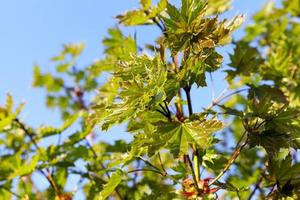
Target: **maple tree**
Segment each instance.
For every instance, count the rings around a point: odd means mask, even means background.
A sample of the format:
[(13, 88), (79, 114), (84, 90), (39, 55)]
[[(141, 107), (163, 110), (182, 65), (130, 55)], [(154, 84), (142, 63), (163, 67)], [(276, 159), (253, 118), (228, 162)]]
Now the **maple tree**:
[[(161, 34), (151, 45), (139, 46), (135, 36), (125, 36), (117, 26), (108, 30), (108, 35), (103, 41), (105, 57), (83, 68), (74, 67), (84, 48), (83, 44), (66, 44), (60, 54), (52, 58), (57, 73), (46, 73), (41, 71), (39, 65), (34, 68), (34, 86), (47, 90), (46, 103), (48, 108), (59, 108), (64, 123), (58, 128), (47, 126), (33, 128), (23, 122), (19, 117), (23, 104), (15, 108), (12, 97), (8, 95), (6, 102), (0, 109), (1, 154), (0, 183), (0, 199), (10, 199), (14, 197), (21, 199), (49, 199), (64, 200), (73, 198), (72, 191), (64, 191), (68, 178), (75, 175), (80, 177), (79, 185), (86, 199), (266, 199), (300, 199), (300, 165), (297, 154), (300, 144), (300, 72), (298, 68), (300, 61), (298, 57), (300, 51), (299, 26), (300, 5), (298, 0), (283, 0), (281, 7), (276, 7), (274, 2), (269, 2), (253, 16), (254, 24), (246, 27), (244, 37), (238, 41), (232, 40), (232, 34), (244, 21), (244, 15), (239, 15), (232, 18), (220, 20), (220, 15), (230, 9), (230, 0), (183, 0), (178, 8), (167, 0), (163, 0), (153, 3), (149, 0), (141, 0), (139, 9), (129, 11), (116, 17), (119, 23), (124, 26), (134, 26), (145, 25), (157, 27), (161, 30)], [(214, 71), (224, 71), (228, 88), (214, 99), (208, 107), (196, 112), (193, 94), (207, 87), (207, 76), (212, 76)], [(112, 144), (91, 139), (100, 127), (104, 132), (115, 125), (126, 124), (126, 131), (134, 137), (129, 143), (119, 139)], [(32, 176), (36, 172), (48, 181), (48, 188), (44, 191), (38, 190)], [(231, 63), (225, 66), (220, 49), (229, 44), (234, 45), (234, 51), (229, 55)], [(76, 130), (62, 140), (62, 136), (70, 129), (74, 130), (74, 125)], [(45, 140), (53, 141), (48, 147), (40, 144)], [(54, 138), (59, 138), (58, 142), (53, 142)], [(99, 92), (93, 97), (94, 90)], [(80, 161), (80, 167), (75, 163)]]

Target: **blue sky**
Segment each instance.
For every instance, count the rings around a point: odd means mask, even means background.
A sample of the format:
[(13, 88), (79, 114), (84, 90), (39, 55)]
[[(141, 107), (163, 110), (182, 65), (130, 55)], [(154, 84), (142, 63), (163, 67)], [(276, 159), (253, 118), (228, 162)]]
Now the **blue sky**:
[[(32, 88), (32, 69), (34, 64), (39, 64), (44, 71), (53, 70), (53, 65), (49, 62), (49, 58), (55, 55), (60, 51), (63, 44), (71, 42), (85, 42), (87, 47), (79, 60), (78, 66), (85, 66), (89, 64), (94, 60), (103, 56), (102, 51), (101, 41), (106, 34), (108, 28), (116, 24), (115, 16), (127, 10), (138, 7), (138, 0), (113, 0), (109, 1), (89, 0), (85, 1), (63, 0), (28, 0), (24, 1), (10, 0), (0, 0), (0, 103), (3, 103), (8, 92), (12, 94), (16, 102), (26, 101), (26, 106), (22, 114), (24, 120), (34, 126), (47, 123), (55, 126), (61, 122), (57, 112), (46, 109), (44, 105), (44, 94), (41, 90)], [(265, 1), (259, 0), (234, 0), (233, 9), (227, 15), (234, 16), (235, 14), (246, 13), (248, 17), (247, 22), (253, 12), (261, 7)], [(156, 27), (144, 27), (126, 28), (124, 32), (133, 34), (136, 30), (139, 43), (151, 42), (159, 32)], [(241, 30), (234, 35), (238, 38), (241, 34)], [(217, 79), (223, 78), (219, 74), (215, 74)], [(179, 0), (175, 0), (174, 2), (179, 2)]]
[[(88, 0), (84, 1), (74, 0), (0, 0), (0, 102), (2, 105), (8, 92), (12, 94), (16, 102), (26, 101), (26, 106), (22, 114), (22, 119), (29, 124), (36, 127), (41, 124), (45, 124), (56, 125), (60, 124), (60, 118), (57, 112), (46, 109), (44, 105), (44, 94), (41, 90), (32, 88), (32, 68), (35, 63), (39, 64), (44, 71), (49, 71), (53, 67), (49, 61), (49, 58), (55, 55), (60, 51), (63, 44), (71, 42), (85, 42), (87, 47), (79, 61), (78, 65), (85, 66), (89, 64), (94, 60), (103, 56), (102, 51), (101, 41), (106, 34), (108, 28), (114, 26), (116, 22), (113, 17), (127, 10), (138, 7), (138, 0), (112, 0), (108, 1), (100, 0)], [(260, 8), (265, 1), (259, 0), (234, 0), (233, 9), (227, 14), (230, 16), (237, 14), (247, 13), (247, 24), (252, 13)], [(126, 29), (126, 33), (133, 34), (136, 30), (139, 43), (150, 42), (159, 32), (156, 27), (140, 27)], [(215, 82), (218, 91), (226, 87), (219, 81), (223, 79), (221, 74), (216, 74), (218, 81)], [(100, 137), (106, 140), (111, 140), (117, 138), (118, 134), (106, 134)], [(201, 94), (196, 94), (195, 98), (202, 99), (208, 98), (205, 92)], [(235, 33), (235, 37), (241, 37), (242, 31)], [(230, 52), (230, 46), (225, 50)], [(228, 63), (227, 59), (224, 63)]]

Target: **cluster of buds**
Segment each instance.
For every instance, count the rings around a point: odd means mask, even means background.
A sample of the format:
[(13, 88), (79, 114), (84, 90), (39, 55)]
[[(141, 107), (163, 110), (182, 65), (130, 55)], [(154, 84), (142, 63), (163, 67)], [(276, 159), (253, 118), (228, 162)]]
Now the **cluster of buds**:
[[(214, 194), (220, 189), (218, 188), (210, 188), (209, 185), (211, 178), (206, 178), (202, 180), (198, 181), (198, 185), (199, 189), (198, 191), (193, 180), (186, 178), (182, 183), (182, 189), (178, 192), (179, 194), (180, 195), (186, 198), (186, 200), (202, 200), (204, 196)], [(200, 194), (199, 192), (200, 189)]]

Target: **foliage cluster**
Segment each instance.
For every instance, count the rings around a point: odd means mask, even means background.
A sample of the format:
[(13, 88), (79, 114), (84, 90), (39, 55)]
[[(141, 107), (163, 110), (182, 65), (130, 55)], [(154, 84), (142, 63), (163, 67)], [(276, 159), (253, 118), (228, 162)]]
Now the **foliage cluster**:
[[(220, 20), (220, 15), (230, 9), (230, 0), (181, 0), (181, 5), (177, 7), (167, 0), (160, 0), (156, 3), (146, 0), (141, 0), (139, 9), (129, 11), (116, 17), (120, 24), (126, 26), (150, 25), (161, 29), (161, 34), (152, 45), (139, 46), (135, 36), (125, 36), (117, 26), (108, 30), (108, 35), (103, 41), (105, 57), (83, 68), (74, 67), (84, 48), (84, 44), (69, 44), (64, 46), (62, 51), (52, 59), (57, 73), (43, 73), (38, 65), (34, 69), (34, 87), (43, 88), (46, 92), (46, 107), (59, 109), (64, 123), (59, 127), (44, 126), (33, 128), (23, 122), (19, 117), (23, 104), (14, 108), (12, 96), (8, 95), (6, 104), (0, 107), (0, 164), (0, 199), (10, 199), (14, 196), (21, 199), (45, 199), (68, 200), (73, 198), (72, 191), (65, 191), (69, 177), (79, 176), (78, 188), (84, 193), (86, 199), (259, 199), (300, 199), (300, 164), (296, 153), (300, 147), (300, 73), (299, 69), (300, 37), (300, 5), (298, 0), (283, 0), (280, 8), (272, 2), (267, 3), (253, 18), (254, 24), (245, 28), (245, 36), (238, 41), (232, 40), (232, 33), (244, 22), (244, 16), (240, 15), (227, 19)], [(207, 85), (207, 76), (212, 76), (217, 69), (225, 74), (228, 88), (203, 109), (199, 109), (199, 101), (190, 94), (201, 92)], [(104, 131), (121, 124), (126, 124), (126, 131), (134, 138), (130, 143), (120, 140), (110, 144), (93, 139), (100, 128)], [(40, 192), (32, 178), (33, 174), (39, 174), (48, 181), (49, 185), (46, 190)], [(229, 44), (234, 46), (228, 66), (224, 65), (220, 49)], [(52, 141), (50, 145), (43, 146), (42, 141)], [(73, 133), (62, 138), (70, 129)]]

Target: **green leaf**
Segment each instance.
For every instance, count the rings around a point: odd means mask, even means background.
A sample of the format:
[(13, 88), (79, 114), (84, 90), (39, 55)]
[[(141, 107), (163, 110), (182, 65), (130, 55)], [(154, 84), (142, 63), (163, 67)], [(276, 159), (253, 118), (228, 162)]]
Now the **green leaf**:
[(167, 70), (161, 61), (159, 57), (151, 58), (145, 55), (132, 57), (130, 62), (123, 63), (115, 73), (115, 78), (119, 79), (119, 89), (120, 91), (118, 97), (121, 101), (115, 102), (111, 105), (108, 105), (107, 108), (110, 112), (108, 116), (104, 120), (102, 127), (103, 131), (104, 130), (108, 129), (111, 125), (123, 122), (131, 118), (136, 118), (138, 114), (155, 108), (166, 99), (166, 95), (164, 86), (167, 80)]
[(201, 149), (205, 149), (209, 147), (212, 141), (212, 133), (213, 133), (223, 128), (223, 123), (217, 120), (211, 119), (212, 120), (199, 119), (197, 120), (189, 121), (181, 123), (179, 122), (159, 122), (154, 124), (155, 128), (154, 132), (144, 133), (138, 134), (135, 138), (133, 142), (133, 146), (138, 149), (146, 147), (149, 156), (156, 154), (160, 149), (165, 148), (170, 150), (172, 154), (176, 157), (187, 154), (190, 146), (190, 144), (194, 144)]
[(203, 119), (198, 119), (200, 120), (195, 120), (190, 122), (184, 123), (184, 128), (186, 132), (192, 140), (199, 148), (204, 149), (208, 148), (210, 144), (210, 142), (212, 142), (211, 138), (212, 134), (224, 128), (224, 126), (222, 122), (214, 119), (207, 120)]
[(121, 23), (126, 26), (141, 25), (143, 25), (149, 23), (153, 23), (149, 18), (145, 12), (146, 11), (140, 10), (132, 10), (127, 12), (123, 15), (119, 15), (115, 17), (119, 20), (119, 23)]
[(0, 107), (0, 132), (10, 125), (13, 121), (19, 115), (23, 108), (25, 104), (23, 103), (20, 104), (15, 110), (15, 111), (13, 110), (14, 104), (12, 96), (9, 93), (7, 96), (6, 104), (5, 102), (5, 107), (3, 108)]
[(48, 92), (58, 92), (63, 89), (64, 84), (64, 80), (61, 78), (52, 76), (52, 74), (48, 73), (45, 74), (41, 73), (40, 68), (40, 67), (36, 65), (34, 68), (34, 77), (33, 86), (36, 87), (42, 87), (46, 88)]
[(225, 114), (233, 115), (236, 116), (243, 117), (244, 113), (243, 112), (236, 109), (227, 107), (223, 105), (217, 105), (220, 107), (224, 110), (225, 110)]
[(5, 118), (0, 120), (0, 131), (3, 131), (5, 128), (6, 127), (11, 124), (13, 120), (15, 117), (16, 116), (11, 115), (7, 117), (5, 117)]
[[(177, 9), (174, 5), (168, 4), (167, 8), (167, 12), (168, 16), (162, 17), (167, 30), (166, 44), (171, 50), (174, 55), (181, 51), (185, 51), (185, 55), (187, 53), (200, 58), (203, 57), (202, 52), (205, 56), (205, 51), (208, 49), (214, 49), (218, 45), (224, 45), (228, 43), (231, 39), (230, 35), (236, 28), (240, 26), (244, 19), (244, 15), (237, 16), (229, 21), (224, 20), (219, 23), (217, 17), (206, 17), (207, 7), (207, 1), (186, 0), (182, 0), (182, 4), (181, 9)], [(188, 55), (184, 56), (188, 58)]]
[(278, 132), (275, 130), (268, 130), (260, 133), (253, 133), (249, 135), (249, 143), (250, 147), (259, 146), (260, 146), (264, 147), (267, 152), (270, 156), (273, 156), (277, 154), (281, 148), (289, 148), (291, 143), (292, 138), (287, 134)]
[(51, 58), (51, 61), (58, 62), (59, 61), (63, 61), (65, 58), (65, 54), (60, 54)]
[(151, 6), (151, 0), (140, 0), (140, 4), (142, 5), (143, 9), (148, 10)]
[(160, 0), (157, 5), (158, 6), (152, 9), (155, 11), (152, 11), (156, 14), (159, 14), (165, 10), (167, 8), (168, 0)]
[(121, 170), (117, 170), (116, 172), (112, 174), (111, 178), (109, 179), (108, 183), (105, 184), (103, 189), (100, 193), (99, 197), (98, 198), (99, 200), (103, 200), (107, 199), (108, 196), (112, 194), (116, 187), (121, 183), (123, 175), (123, 172)]
[(126, 26), (142, 25), (153, 24), (154, 24), (154, 20), (160, 13), (164, 11), (167, 6), (168, 0), (160, 0), (156, 6), (151, 7), (151, 0), (140, 0), (140, 4), (142, 5), (142, 9), (136, 10), (131, 10), (121, 15), (116, 16), (120, 23)]
[(30, 174), (36, 169), (37, 164), (39, 160), (39, 156), (38, 155), (34, 155), (36, 156), (33, 156), (30, 162), (31, 163), (25, 163), (19, 164), (15, 166), (14, 165), (14, 169), (13, 173), (9, 174), (8, 179), (9, 180), (10, 180), (18, 176), (22, 176)]
[(6, 111), (9, 113), (7, 114), (11, 114), (13, 111), (13, 106), (14, 102), (13, 104), (13, 99), (11, 95), (9, 94), (8, 93), (5, 105)]
[(76, 44), (68, 44), (64, 45), (64, 48), (63, 53), (65, 54), (69, 54), (74, 57), (76, 57), (80, 55), (85, 47), (85, 44), (83, 43), (78, 43)]
[(72, 63), (66, 62), (68, 63), (62, 63), (56, 66), (57, 73), (58, 72), (62, 73), (68, 71), (69, 68), (72, 67)]
[(288, 104), (286, 95), (278, 88), (267, 85), (253, 86), (255, 85), (248, 85), (252, 87), (251, 88), (248, 95), (248, 98), (252, 99), (254, 98), (263, 99), (267, 99), (268, 98), (273, 100), (271, 101), (277, 101), (275, 102), (286, 104), (287, 102)]
[(86, 138), (87, 135), (90, 134), (93, 129), (91, 126), (84, 126), (81, 131), (78, 131), (73, 134), (65, 141), (63, 145), (69, 146), (67, 145), (73, 145), (81, 141)]
[(222, 13), (230, 9), (231, 5), (231, 0), (208, 0), (208, 7), (206, 13), (208, 15), (213, 15)]
[(81, 114), (79, 112), (68, 117), (65, 121), (61, 127), (57, 128), (55, 128), (47, 126), (41, 127), (38, 129), (38, 133), (40, 137), (47, 137), (53, 135), (59, 134), (66, 130), (67, 129), (76, 122), (78, 118), (79, 118)]
[(263, 60), (260, 55), (259, 51), (255, 48), (250, 46), (248, 43), (244, 42), (238, 42), (235, 47), (234, 52), (233, 54), (230, 54), (231, 63), (228, 65), (235, 69), (236, 70), (227, 70), (228, 75), (227, 79), (233, 79), (235, 76), (240, 75), (250, 76), (251, 73), (255, 73), (259, 69), (259, 65), (262, 64)]
[(12, 199), (12, 194), (10, 192), (13, 186), (12, 185), (12, 181), (8, 181), (6, 182), (1, 184), (0, 187), (0, 196), (3, 200), (8, 199)]
[(281, 186), (285, 185), (288, 182), (294, 179), (295, 179), (299, 178), (300, 163), (292, 164), (292, 159), (291, 155), (289, 155), (282, 159), (275, 157), (271, 158), (268, 168), (269, 174), (270, 172), (270, 177), (274, 182), (278, 181)]

